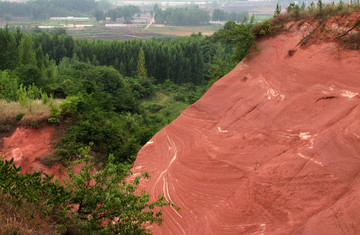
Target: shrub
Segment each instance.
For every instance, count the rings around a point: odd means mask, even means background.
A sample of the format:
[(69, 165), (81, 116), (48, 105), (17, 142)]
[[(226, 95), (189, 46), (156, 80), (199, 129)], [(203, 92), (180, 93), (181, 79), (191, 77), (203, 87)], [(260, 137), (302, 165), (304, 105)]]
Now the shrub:
[(221, 29), (216, 33), (214, 34), (215, 38), (219, 39), (221, 41), (227, 42), (233, 45), (235, 49), (233, 55), (233, 59), (238, 61), (249, 55), (250, 51), (253, 46), (257, 47), (255, 43), (256, 37), (253, 32), (254, 24), (255, 19), (252, 17), (249, 23), (245, 23), (245, 19), (241, 24), (237, 24), (234, 22), (230, 22), (231, 30), (227, 29)]
[(17, 114), (15, 118), (17, 122), (18, 121), (19, 121), (24, 117), (25, 113), (21, 113)]
[(40, 122), (38, 121), (36, 121), (31, 124), (32, 128), (36, 129), (40, 129), (41, 127)]
[(291, 13), (294, 14), (295, 18), (299, 18), (300, 16), (300, 8), (297, 4), (293, 3), (290, 3), (287, 9), (287, 13)]
[(159, 196), (157, 201), (150, 202), (149, 198), (149, 194), (143, 191), (138, 194), (135, 193), (140, 183), (140, 178), (150, 178), (146, 172), (142, 177), (137, 177), (132, 181), (128, 183), (124, 182), (124, 177), (128, 175), (127, 166), (118, 164), (114, 164), (115, 158), (110, 156), (104, 170), (96, 171), (94, 164), (91, 160), (93, 158), (88, 155), (91, 148), (87, 147), (82, 150), (84, 160), (77, 162), (82, 165), (80, 174), (75, 174), (69, 170), (69, 180), (66, 184), (70, 192), (71, 203), (78, 204), (76, 215), (82, 224), (81, 232), (86, 233), (117, 234), (148, 234), (149, 232), (144, 225), (146, 223), (155, 224), (161, 224), (163, 220), (162, 217), (162, 210), (155, 210), (156, 207), (161, 207), (172, 204), (166, 201), (163, 196)]
[(17, 93), (16, 95), (18, 88), (18, 79), (16, 78), (11, 77), (7, 71), (3, 71), (5, 72), (0, 72), (0, 99), (4, 99), (8, 102), (17, 100)]
[(52, 117), (48, 118), (48, 122), (51, 124), (59, 124), (60, 122), (60, 112), (59, 108), (55, 105), (52, 105), (50, 110), (50, 114), (51, 116)]
[[(73, 166), (68, 169), (68, 178), (63, 179), (66, 187), (62, 186), (59, 182), (46, 175), (37, 172), (20, 175), (21, 167), (14, 166), (13, 159), (5, 161), (4, 156), (0, 156), (0, 198), (9, 197), (14, 205), (30, 204), (34, 210), (28, 217), (34, 219), (34, 215), (39, 215), (43, 217), (55, 218), (58, 225), (58, 232), (67, 233), (70, 229), (83, 234), (148, 234), (152, 231), (146, 230), (145, 223), (161, 225), (163, 220), (161, 208), (168, 205), (174, 206), (174, 204), (167, 201), (160, 195), (156, 201), (150, 201), (149, 194), (143, 191), (138, 192), (138, 188), (141, 178), (150, 178), (146, 172), (140, 177), (125, 181), (124, 177), (129, 175), (128, 166), (116, 164), (114, 156), (109, 156), (109, 160), (103, 170), (96, 170), (92, 156), (88, 155), (91, 151), (90, 147), (85, 147), (80, 151), (79, 160)], [(81, 171), (75, 175), (73, 169), (77, 164), (81, 164)], [(11, 231), (20, 231), (16, 225)]]
[(74, 117), (77, 111), (77, 107), (79, 102), (79, 98), (76, 96), (68, 96), (59, 106), (61, 111), (60, 110), (61, 117), (62, 115), (65, 119), (66, 118)]

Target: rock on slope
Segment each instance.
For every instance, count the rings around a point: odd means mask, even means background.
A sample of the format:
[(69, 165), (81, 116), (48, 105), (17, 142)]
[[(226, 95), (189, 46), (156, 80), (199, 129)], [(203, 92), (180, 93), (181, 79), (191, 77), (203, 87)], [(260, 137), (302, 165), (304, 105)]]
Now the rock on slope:
[(244, 60), (231, 72), (220, 80), (197, 102), (186, 110), (173, 122), (153, 137), (140, 151), (133, 169), (135, 175), (148, 170), (152, 178), (144, 183), (143, 187), (153, 195), (164, 194), (168, 200), (176, 202), (182, 209), (166, 208), (164, 212), (164, 222), (162, 226), (149, 226), (155, 234), (360, 234), (360, 106), (360, 51), (339, 50), (337, 44), (325, 43), (297, 49), (294, 55), (289, 56), (289, 50), (294, 48), (303, 37), (302, 32), (291, 32), (258, 42), (259, 52)]

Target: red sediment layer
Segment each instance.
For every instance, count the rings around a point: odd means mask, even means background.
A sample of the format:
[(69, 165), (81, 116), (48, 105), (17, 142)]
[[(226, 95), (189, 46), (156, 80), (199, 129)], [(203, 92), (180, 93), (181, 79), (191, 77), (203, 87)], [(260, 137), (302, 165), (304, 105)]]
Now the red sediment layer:
[(50, 167), (43, 165), (39, 160), (49, 154), (53, 151), (51, 144), (52, 136), (55, 128), (47, 126), (40, 129), (27, 128), (23, 127), (18, 127), (14, 133), (11, 136), (3, 138), (4, 144), (2, 151), (6, 156), (6, 159), (14, 158), (14, 162), (16, 166), (22, 166), (22, 173), (30, 173), (34, 171), (40, 171), (49, 175), (61, 177), (65, 175), (66, 171), (62, 165), (58, 163), (55, 163)]
[(133, 169), (135, 176), (147, 170), (152, 178), (144, 182), (143, 186), (154, 198), (161, 193), (182, 208), (179, 212), (169, 207), (164, 210), (164, 222), (162, 226), (149, 226), (155, 234), (348, 234), (360, 233), (360, 143), (360, 51), (339, 50), (336, 43), (325, 43), (297, 49), (291, 57), (288, 51), (294, 49), (303, 36), (300, 32), (291, 32), (258, 42), (259, 51), (248, 59), (244, 59), (234, 70), (213, 85), (209, 91), (197, 102), (187, 109), (172, 123), (154, 136), (140, 151)]

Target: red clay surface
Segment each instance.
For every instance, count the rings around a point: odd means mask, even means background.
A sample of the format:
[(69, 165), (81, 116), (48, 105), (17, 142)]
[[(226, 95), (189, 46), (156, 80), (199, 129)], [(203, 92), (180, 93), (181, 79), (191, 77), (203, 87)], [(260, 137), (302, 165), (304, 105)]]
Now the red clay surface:
[(289, 50), (295, 48), (306, 32), (299, 31), (280, 35), (262, 41), (258, 44), (259, 52), (244, 60), (231, 72), (220, 80), (197, 102), (182, 113), (180, 117), (153, 137), (140, 151), (133, 168), (135, 175), (147, 170), (152, 178), (143, 182), (143, 186), (154, 197), (161, 194), (181, 207), (180, 212), (170, 207), (165, 209), (163, 226), (149, 226), (155, 234), (344, 234), (360, 234), (360, 95), (360, 52), (339, 50), (337, 44), (325, 43), (297, 49), (293, 56), (288, 56)]
[(50, 168), (42, 164), (39, 160), (44, 157), (48, 154), (52, 152), (51, 141), (54, 128), (47, 126), (43, 128), (38, 130), (31, 128), (18, 127), (14, 133), (9, 137), (3, 138), (4, 142), (4, 146), (2, 152), (6, 154), (6, 159), (14, 158), (14, 162), (17, 167), (21, 165), (22, 169), (21, 173), (26, 173), (36, 171), (40, 171), (51, 175), (55, 175), (60, 177), (65, 175), (66, 171), (60, 164), (56, 163)]

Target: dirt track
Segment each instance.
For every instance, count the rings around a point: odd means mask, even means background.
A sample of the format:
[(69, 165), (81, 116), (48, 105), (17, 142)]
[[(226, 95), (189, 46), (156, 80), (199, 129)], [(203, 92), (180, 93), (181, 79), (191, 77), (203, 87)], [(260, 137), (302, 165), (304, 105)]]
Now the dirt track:
[(180, 117), (153, 137), (140, 151), (133, 169), (135, 175), (147, 170), (152, 178), (142, 186), (153, 195), (164, 194), (166, 198), (181, 207), (180, 212), (168, 207), (164, 213), (164, 222), (161, 227), (151, 226), (155, 234), (360, 234), (360, 228), (360, 138), (360, 51), (339, 51), (335, 43), (312, 45), (305, 49), (297, 48), (293, 55), (289, 57), (289, 50), (294, 49), (306, 32), (296, 31), (264, 40), (258, 44), (259, 52), (244, 60), (230, 73), (217, 82), (200, 100), (182, 113)]

